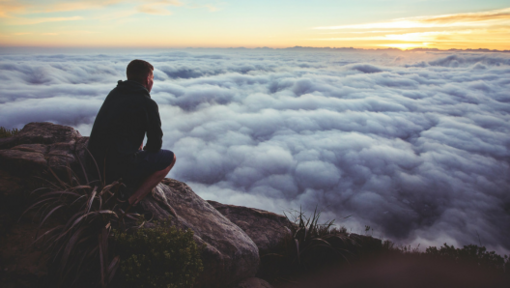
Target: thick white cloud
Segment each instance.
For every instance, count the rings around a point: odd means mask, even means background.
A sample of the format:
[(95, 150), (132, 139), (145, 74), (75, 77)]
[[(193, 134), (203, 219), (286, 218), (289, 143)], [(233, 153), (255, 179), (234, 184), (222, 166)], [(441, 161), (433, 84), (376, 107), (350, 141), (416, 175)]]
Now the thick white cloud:
[(363, 51), (283, 50), (192, 50), (111, 54), (0, 54), (0, 126), (20, 128), (29, 121), (50, 121), (77, 127), (83, 135), (88, 135), (95, 116), (105, 96), (124, 75), (125, 66), (132, 58), (148, 59), (156, 68), (152, 96), (159, 104), (164, 130), (164, 147), (176, 153), (178, 161), (169, 176), (186, 182), (206, 199), (280, 212), (300, 208), (311, 212), (318, 205), (326, 216), (335, 218), (354, 232), (361, 232), (364, 225), (370, 225), (376, 235), (407, 243), (427, 245), (480, 243), (503, 252), (510, 250), (510, 83), (510, 54), (503, 53)]

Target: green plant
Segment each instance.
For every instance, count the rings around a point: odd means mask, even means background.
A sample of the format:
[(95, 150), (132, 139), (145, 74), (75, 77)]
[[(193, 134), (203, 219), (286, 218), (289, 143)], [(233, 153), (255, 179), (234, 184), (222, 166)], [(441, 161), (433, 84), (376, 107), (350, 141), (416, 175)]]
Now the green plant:
[(280, 244), (277, 252), (261, 255), (262, 267), (265, 269), (258, 274), (269, 279), (275, 275), (283, 275), (298, 274), (307, 271), (317, 269), (326, 265), (335, 263), (348, 262), (351, 255), (350, 248), (355, 244), (348, 236), (346, 229), (343, 227), (339, 229), (334, 226), (334, 220), (328, 221), (322, 224), (319, 223), (320, 213), (316, 209), (310, 217), (306, 217), (302, 211), (299, 212), (294, 222), (296, 225), (291, 228), (291, 232), (287, 236)]
[(141, 227), (137, 229), (132, 233), (116, 231), (115, 234), (117, 249), (121, 257), (121, 270), (126, 283), (128, 287), (135, 287), (146, 288), (151, 287), (158, 288), (162, 287), (171, 288), (175, 288), (192, 287), (196, 279), (203, 270), (202, 262), (200, 257), (201, 249), (193, 239), (193, 233), (191, 229), (183, 231), (171, 226), (170, 220), (163, 222), (155, 222), (155, 227)]
[(0, 138), (5, 138), (10, 137), (15, 135), (20, 132), (19, 131), (17, 128), (10, 129), (10, 130), (5, 128), (1, 126), (0, 127)]
[[(32, 214), (35, 219), (39, 219), (39, 225), (34, 244), (50, 255), (50, 273), (48, 285), (60, 287), (72, 287), (79, 283), (86, 283), (90, 286), (97, 286), (106, 287), (112, 280), (119, 265), (120, 258), (112, 253), (110, 247), (112, 243), (112, 228), (127, 229), (135, 225), (141, 215), (134, 213), (126, 213), (118, 201), (119, 192), (123, 184), (119, 181), (106, 185), (100, 179), (96, 181), (89, 181), (82, 164), (87, 184), (80, 184), (80, 180), (76, 173), (67, 167), (68, 180), (64, 181), (50, 168), (49, 172), (54, 176), (54, 181), (45, 180), (48, 185), (33, 191), (32, 195), (36, 197), (35, 202), (23, 214)], [(45, 229), (44, 233), (38, 235), (41, 228)]]
[(310, 268), (319, 266), (326, 262), (330, 262), (342, 258), (347, 261), (346, 255), (350, 252), (343, 248), (348, 241), (347, 234), (340, 231), (333, 227), (334, 220), (319, 224), (320, 213), (316, 209), (311, 217), (307, 217), (300, 211), (297, 222), (298, 226), (293, 236), (293, 241), (296, 252), (295, 261), (300, 264), (305, 268)]

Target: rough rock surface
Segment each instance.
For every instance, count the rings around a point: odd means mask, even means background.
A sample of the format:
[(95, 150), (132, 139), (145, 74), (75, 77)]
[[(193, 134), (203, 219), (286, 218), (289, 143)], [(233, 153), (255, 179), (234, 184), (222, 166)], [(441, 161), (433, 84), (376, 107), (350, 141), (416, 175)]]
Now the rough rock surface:
[(74, 155), (77, 140), (86, 141), (88, 137), (81, 137), (79, 132), (70, 127), (63, 126), (50, 123), (29, 123), (15, 136), (0, 139), (0, 283), (6, 287), (33, 287), (37, 284), (39, 277), (46, 275), (46, 259), (37, 251), (28, 250), (38, 225), (29, 221), (17, 221), (27, 205), (27, 195), (35, 188), (42, 184), (35, 176), (42, 177), (49, 166), (56, 171), (67, 165), (76, 165), (77, 161)]
[[(0, 281), (16, 278), (18, 282), (11, 282), (11, 287), (30, 287), (30, 284), (23, 284), (22, 279), (35, 279), (41, 276), (41, 268), (36, 274), (30, 273), (35, 269), (27, 269), (26, 264), (21, 259), (31, 259), (29, 254), (17, 257), (11, 253), (2, 253), (12, 251), (21, 253), (26, 245), (14, 239), (19, 225), (29, 225), (23, 229), (30, 231), (36, 229), (29, 223), (16, 224), (15, 220), (27, 205), (25, 194), (34, 188), (27, 184), (36, 176), (44, 176), (42, 172), (50, 168), (58, 174), (70, 167), (79, 173), (87, 153), (85, 149), (89, 137), (82, 137), (73, 128), (49, 123), (29, 123), (16, 136), (0, 139), (0, 221), (1, 226), (0, 243), (6, 244), (0, 248)], [(204, 270), (195, 287), (224, 287), (231, 286), (247, 278), (253, 277), (257, 271), (259, 263), (259, 255), (257, 246), (244, 231), (221, 214), (208, 203), (197, 195), (185, 184), (176, 180), (166, 179), (153, 190), (153, 194), (145, 199), (142, 204), (158, 218), (163, 219), (172, 214), (177, 214), (172, 220), (177, 227), (193, 229), (196, 242), (206, 245), (202, 255)]]
[(78, 165), (76, 155), (77, 147), (77, 143), (86, 141), (89, 137), (81, 137), (79, 132), (70, 127), (43, 122), (44, 123), (28, 123), (19, 133), (12, 137), (0, 139), (0, 169), (6, 170), (20, 176), (38, 175), (49, 167), (56, 171), (62, 170), (67, 166), (74, 168)]
[(291, 230), (290, 229), (294, 224), (285, 217), (285, 216), (258, 209), (232, 205), (228, 205), (209, 200), (210, 201), (206, 201), (227, 218), (241, 228), (254, 241), (258, 248), (261, 255), (274, 251), (277, 247), (277, 246)]
[(60, 142), (64, 142), (68, 143), (81, 137), (80, 133), (71, 127), (53, 124), (46, 122), (39, 123), (38, 122), (27, 123), (19, 133), (11, 137), (0, 139), (0, 149), (7, 149), (22, 144), (51, 144)]

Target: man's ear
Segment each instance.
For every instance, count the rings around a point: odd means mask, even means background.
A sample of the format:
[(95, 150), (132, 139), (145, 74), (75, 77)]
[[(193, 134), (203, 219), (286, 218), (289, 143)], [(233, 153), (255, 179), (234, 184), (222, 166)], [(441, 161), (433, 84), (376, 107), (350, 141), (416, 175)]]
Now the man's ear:
[(145, 80), (146, 80), (146, 83), (149, 83), (153, 81), (154, 74), (153, 73), (149, 73), (151, 74), (148, 74)]
[(155, 74), (152, 73), (148, 74), (145, 80), (144, 86), (147, 88), (149, 92), (151, 92), (153, 85), (154, 81), (153, 80), (154, 75)]

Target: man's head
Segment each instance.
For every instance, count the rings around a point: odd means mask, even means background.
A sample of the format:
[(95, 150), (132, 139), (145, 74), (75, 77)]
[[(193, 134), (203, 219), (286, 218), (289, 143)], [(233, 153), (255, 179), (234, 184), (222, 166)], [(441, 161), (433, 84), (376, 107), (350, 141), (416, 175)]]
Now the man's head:
[(135, 59), (128, 64), (126, 72), (128, 80), (132, 80), (140, 83), (147, 88), (148, 91), (150, 92), (152, 88), (154, 75), (153, 74), (154, 67), (147, 61)]

